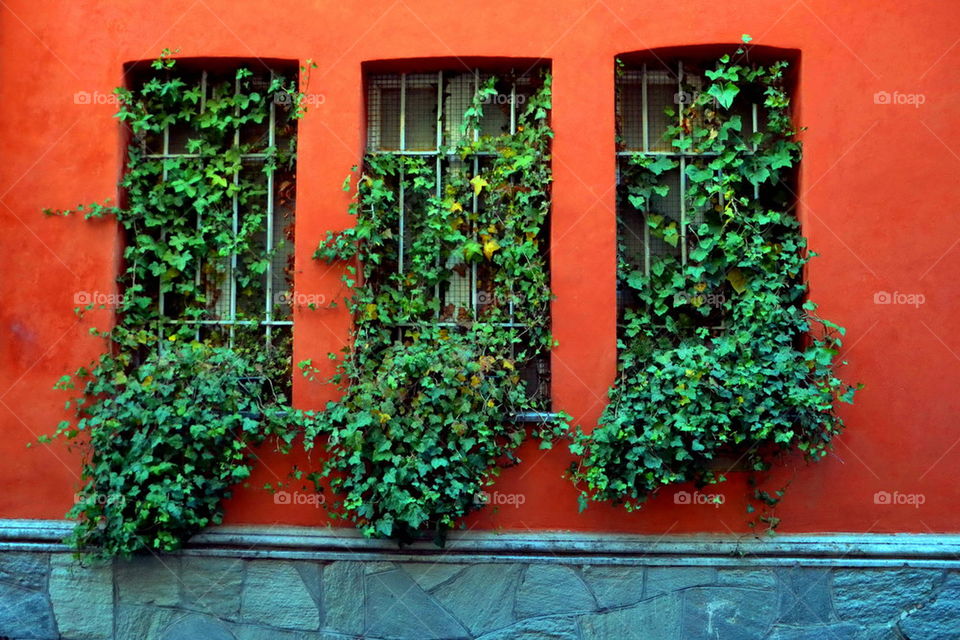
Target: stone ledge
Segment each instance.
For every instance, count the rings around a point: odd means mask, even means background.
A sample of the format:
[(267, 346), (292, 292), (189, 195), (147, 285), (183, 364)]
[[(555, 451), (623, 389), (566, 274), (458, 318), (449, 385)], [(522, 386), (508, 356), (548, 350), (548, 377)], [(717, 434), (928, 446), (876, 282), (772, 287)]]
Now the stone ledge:
[[(334, 560), (415, 562), (422, 559), (434, 562), (526, 562), (627, 565), (702, 566), (784, 566), (800, 563), (811, 566), (960, 568), (960, 534), (786, 534), (764, 539), (714, 535), (677, 535), (665, 536), (555, 532), (452, 532), (444, 549), (425, 541), (399, 548), (393, 541), (366, 539), (357, 530), (346, 528), (275, 526), (216, 526), (194, 537), (182, 553), (189, 556), (212, 556), (306, 560)], [(69, 550), (61, 541), (72, 529), (69, 520), (24, 520), (0, 519), (0, 551), (34, 551), (63, 552)]]

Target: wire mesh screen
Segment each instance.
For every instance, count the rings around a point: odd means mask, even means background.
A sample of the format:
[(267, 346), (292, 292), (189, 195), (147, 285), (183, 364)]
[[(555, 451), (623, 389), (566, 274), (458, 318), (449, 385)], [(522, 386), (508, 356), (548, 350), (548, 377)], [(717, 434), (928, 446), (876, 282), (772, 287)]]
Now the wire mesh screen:
[(677, 99), (682, 96), (679, 92), (676, 74), (666, 71), (647, 71), (645, 75), (646, 95), (647, 96), (643, 111), (646, 115), (647, 121), (646, 133), (647, 147), (644, 151), (665, 152), (670, 152), (675, 150), (669, 141), (665, 139), (669, 128), (677, 124), (676, 116), (672, 118), (666, 114), (666, 109), (677, 109)]
[[(367, 79), (367, 151), (373, 153), (383, 152), (432, 158), (439, 193), (446, 181), (455, 176), (462, 182), (480, 174), (490, 159), (475, 155), (462, 159), (455, 151), (456, 147), (480, 137), (515, 133), (517, 117), (537, 88), (532, 77), (493, 74), (479, 70), (468, 72), (370, 74)], [(435, 320), (440, 324), (454, 324), (473, 318), (482, 318), (487, 308), (502, 301), (490, 301), (494, 273), (491, 266), (450, 258), (443, 282), (436, 290), (439, 310)], [(396, 262), (382, 265), (402, 272), (409, 267), (418, 229), (428, 222), (422, 218), (428, 210), (426, 198), (412, 189), (400, 190), (398, 210)], [(549, 399), (549, 357), (535, 360), (521, 372), (531, 397)], [(496, 77), (495, 92), (481, 100), (483, 114), (476, 130), (466, 130), (462, 123), (478, 92), (492, 77)], [(464, 203), (468, 215), (483, 211), (484, 199), (482, 195)], [(540, 245), (547, 251), (546, 241)]]
[(405, 78), (405, 90), (401, 96), (403, 102), (402, 119), (404, 132), (402, 149), (416, 151), (435, 150), (437, 146), (436, 137), (438, 114), (437, 108), (438, 90), (438, 74), (407, 74)]
[[(207, 203), (203, 210), (193, 212), (197, 225), (212, 225), (217, 229), (216, 238), (223, 248), (215, 258), (197, 259), (193, 277), (202, 294), (202, 309), (188, 308), (187, 300), (175, 285), (159, 292), (157, 301), (165, 324), (194, 324), (197, 339), (208, 338), (219, 344), (232, 345), (240, 332), (253, 333), (268, 347), (278, 345), (276, 337), (287, 346), (292, 305), (295, 178), (292, 168), (276, 166), (277, 148), (292, 148), (296, 133), (291, 104), (271, 99), (268, 117), (261, 122), (250, 121), (226, 133), (226, 144), (239, 151), (240, 170), (233, 183), (245, 187), (236, 191), (227, 202)], [(180, 123), (166, 125), (163, 135), (145, 141), (147, 159), (161, 159), (168, 163), (204, 161), (191, 145), (191, 141), (199, 139), (203, 133)], [(199, 108), (202, 113), (209, 98), (241, 92), (241, 86), (232, 72), (198, 73), (194, 79), (200, 90)], [(268, 95), (273, 78), (270, 72), (264, 72), (248, 77), (246, 90)], [(251, 253), (239, 255), (229, 250), (234, 238), (251, 237)], [(263, 255), (270, 256), (264, 265)]]

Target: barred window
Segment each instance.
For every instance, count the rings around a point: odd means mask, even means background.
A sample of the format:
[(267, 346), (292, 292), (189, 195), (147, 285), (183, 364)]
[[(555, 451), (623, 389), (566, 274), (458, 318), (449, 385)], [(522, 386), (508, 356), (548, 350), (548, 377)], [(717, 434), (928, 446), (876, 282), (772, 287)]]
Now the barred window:
[[(693, 198), (688, 188), (688, 171), (692, 169), (709, 171), (710, 154), (689, 146), (676, 146), (674, 141), (699, 123), (684, 118), (683, 108), (690, 105), (708, 84), (699, 65), (689, 60), (665, 62), (657, 60), (646, 64), (622, 65), (619, 69), (616, 83), (618, 186), (617, 202), (619, 279), (618, 284), (618, 316), (622, 324), (624, 311), (639, 304), (634, 290), (624, 283), (623, 274), (637, 271), (649, 277), (652, 265), (661, 257), (673, 257), (682, 265), (688, 264), (690, 248), (695, 245), (697, 229), (713, 209), (724, 202), (722, 193), (706, 198)], [(732, 114), (740, 116), (743, 124), (741, 136), (748, 147), (762, 123), (762, 97), (746, 91), (733, 103)], [(641, 207), (635, 206), (627, 189), (632, 164), (653, 161), (665, 168), (650, 187), (650, 197), (642, 198)], [(705, 320), (707, 325), (722, 329), (723, 319), (720, 314), (713, 314)]]
[[(468, 180), (480, 177), (491, 164), (496, 153), (480, 151), (464, 156), (457, 152), (458, 147), (488, 136), (511, 135), (517, 133), (518, 119), (527, 101), (539, 88), (543, 69), (534, 68), (522, 73), (475, 69), (471, 71), (440, 71), (424, 73), (372, 73), (367, 76), (367, 152), (371, 154), (387, 153), (423, 158), (432, 169), (436, 198), (443, 199), (445, 183), (454, 175)], [(452, 326), (473, 320), (484, 321), (495, 305), (510, 309), (503, 325), (522, 329), (524, 325), (514, 316), (523, 299), (495, 300), (491, 293), (497, 273), (493, 262), (474, 262), (440, 266), (446, 273), (432, 293), (438, 308), (433, 320), (435, 324)], [(421, 193), (413, 195), (408, 175), (399, 177), (398, 225), (396, 230), (396, 260), (381, 267), (403, 273), (410, 268), (411, 252), (419, 228), (428, 223), (423, 214), (427, 209)], [(521, 371), (531, 398), (549, 402), (549, 354), (541, 354)], [(469, 130), (462, 125), (479, 91), (489, 82), (495, 82), (496, 94), (484, 99), (483, 112), (477, 127)], [(486, 194), (474, 194), (465, 215), (474, 222), (486, 207)], [(548, 253), (548, 229), (544, 228), (538, 238), (540, 255), (545, 260)], [(480, 237), (483, 229), (474, 228), (475, 237)], [(396, 327), (399, 335), (405, 327), (401, 324)], [(516, 350), (522, 351), (526, 346), (517, 344)]]
[[(214, 70), (176, 69), (185, 83), (181, 96), (183, 115), (163, 125), (162, 133), (151, 133), (134, 142), (127, 166), (156, 167), (157, 189), (166, 192), (172, 207), (181, 207), (183, 224), (202, 228), (209, 247), (184, 247), (184, 266), (159, 275), (153, 286), (160, 318), (159, 337), (180, 334), (188, 326), (194, 339), (236, 347), (240, 344), (289, 352), (291, 341), (295, 187), (294, 163), (296, 136), (295, 101), (291, 92), (280, 85), (278, 78), (296, 78), (296, 66), (237, 73), (242, 67)], [(196, 185), (196, 193), (176, 178), (179, 170), (189, 167), (203, 170), (211, 180), (225, 180), (230, 199), (205, 201), (202, 185)], [(229, 104), (238, 125), (226, 130), (207, 125), (203, 115), (209, 109), (222, 109)], [(165, 238), (171, 229), (147, 229)], [(255, 107), (263, 117), (249, 118)], [(246, 252), (237, 253), (236, 246), (246, 246)]]

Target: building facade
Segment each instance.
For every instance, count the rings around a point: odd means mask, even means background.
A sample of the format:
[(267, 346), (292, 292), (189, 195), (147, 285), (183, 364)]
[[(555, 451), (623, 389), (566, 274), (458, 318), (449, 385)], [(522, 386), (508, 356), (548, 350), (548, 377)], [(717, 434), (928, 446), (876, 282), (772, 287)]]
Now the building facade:
[[(11, 1), (2, 10), (0, 217), (0, 420), (5, 464), (0, 470), (0, 637), (41, 639), (160, 638), (747, 638), (960, 638), (960, 525), (952, 463), (958, 441), (953, 374), (960, 360), (953, 309), (960, 263), (957, 168), (958, 10), (946, 3), (852, 3), (747, 1), (712, 8), (687, 0), (670, 4), (572, 1), (468, 4), (417, 1), (248, 3), (92, 1), (63, 6)], [(840, 413), (847, 426), (830, 455), (815, 465), (787, 456), (763, 478), (771, 487), (790, 486), (776, 509), (777, 535), (757, 537), (750, 526), (748, 473), (735, 470), (716, 487), (668, 486), (636, 512), (595, 502), (582, 512), (566, 472), (574, 456), (562, 445), (546, 451), (527, 441), (490, 491), (493, 503), (470, 514), (444, 547), (364, 539), (309, 501), (282, 500), (260, 488), (310, 456), (263, 451), (250, 479), (227, 501), (225, 523), (200, 535), (181, 553), (82, 566), (61, 541), (70, 528), (63, 519), (79, 487), (80, 454), (58, 443), (26, 448), (68, 416), (56, 380), (97, 357), (105, 345), (88, 326), (109, 327), (125, 245), (114, 221), (42, 216), (41, 211), (118, 198), (128, 139), (116, 113), (115, 86), (131, 86), (140, 68), (166, 47), (195, 69), (232, 65), (299, 70), (306, 114), (297, 123), (295, 233), (281, 267), (298, 295), (339, 296), (344, 270), (312, 259), (323, 237), (353, 224), (343, 179), (372, 147), (427, 152), (434, 136), (456, 135), (428, 94), (444, 87), (443, 73), (544, 68), (552, 74), (552, 181), (548, 232), (551, 331), (556, 341), (541, 383), (544, 402), (587, 430), (597, 425), (617, 369), (618, 154), (630, 140), (650, 152), (654, 116), (636, 117), (628, 132), (616, 60), (695, 59), (739, 46), (750, 33), (756, 56), (789, 60), (792, 113), (803, 149), (792, 206), (815, 257), (805, 269), (810, 295), (823, 315), (846, 328), (840, 377), (866, 386)], [(277, 335), (290, 331), (293, 363), (311, 359), (329, 376), (325, 355), (348, 344), (351, 318), (345, 306), (317, 310), (294, 304), (289, 317), (275, 318)], [(338, 396), (334, 386), (293, 376), (293, 405), (316, 410)], [(482, 276), (472, 275), (461, 302), (476, 309)], [(513, 128), (520, 82), (496, 126)], [(78, 303), (107, 303), (81, 319), (73, 312)], [(403, 75), (403, 104), (389, 92)], [(642, 79), (645, 101), (656, 81)], [(701, 491), (723, 499), (698, 500)]]

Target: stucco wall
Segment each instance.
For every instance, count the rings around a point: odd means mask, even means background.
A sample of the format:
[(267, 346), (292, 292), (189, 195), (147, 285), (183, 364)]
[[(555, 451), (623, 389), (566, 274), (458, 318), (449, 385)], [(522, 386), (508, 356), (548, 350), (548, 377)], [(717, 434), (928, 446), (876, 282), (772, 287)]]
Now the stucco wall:
[[(0, 201), (0, 458), (0, 516), (29, 518), (62, 517), (77, 485), (78, 457), (57, 445), (26, 451), (25, 444), (63, 419), (63, 395), (50, 389), (60, 376), (91, 360), (103, 346), (72, 313), (77, 291), (113, 292), (119, 251), (117, 231), (110, 223), (43, 217), (40, 210), (115, 197), (122, 156), (121, 132), (108, 99), (111, 88), (123, 82), (123, 63), (155, 57), (163, 47), (180, 48), (182, 57), (240, 56), (317, 61), (308, 90), (321, 98), (300, 125), (297, 236), (297, 291), (336, 292), (340, 274), (309, 259), (321, 235), (350, 223), (341, 182), (362, 151), (362, 62), (371, 60), (463, 56), (543, 58), (554, 69), (554, 190), (551, 249), (554, 331), (560, 345), (553, 356), (554, 404), (589, 429), (600, 413), (615, 369), (614, 186), (614, 57), (619, 53), (667, 46), (737, 43), (746, 32), (759, 44), (800, 51), (797, 119), (807, 129), (797, 212), (818, 258), (810, 266), (811, 295), (826, 316), (848, 327), (846, 379), (867, 383), (855, 406), (842, 409), (849, 426), (833, 457), (812, 468), (790, 461), (770, 483), (793, 479), (780, 513), (783, 531), (959, 531), (954, 505), (960, 496), (952, 462), (956, 443), (957, 314), (960, 220), (953, 212), (960, 206), (957, 153), (952, 148), (960, 130), (958, 17), (952, 3), (892, 0), (847, 2), (746, 0), (712, 6), (699, 2), (545, 0), (467, 3), (417, 0), (248, 2), (127, 0), (56, 3), (9, 0), (0, 12)], [(667, 490), (636, 515), (597, 505), (578, 515), (574, 489), (560, 476), (571, 460), (565, 449), (544, 453), (529, 447), (520, 466), (505, 472), (495, 491), (524, 497), (522, 508), (487, 509), (466, 523), (480, 529), (563, 529), (663, 533), (745, 530), (743, 479), (733, 473), (723, 506), (678, 504)], [(296, 315), (294, 359), (320, 362), (346, 338), (348, 318), (342, 309)], [(316, 524), (325, 522), (321, 509), (275, 503), (268, 493), (242, 489), (227, 507), (229, 522)], [(285, 475), (290, 461), (266, 453), (250, 484), (255, 487)], [(320, 407), (332, 389), (297, 378), (295, 396), (301, 407)], [(925, 295), (922, 305), (874, 304), (878, 291)], [(877, 492), (924, 496), (922, 506), (877, 502)], [(91, 317), (102, 327), (111, 319), (106, 312)]]

